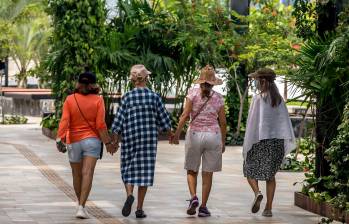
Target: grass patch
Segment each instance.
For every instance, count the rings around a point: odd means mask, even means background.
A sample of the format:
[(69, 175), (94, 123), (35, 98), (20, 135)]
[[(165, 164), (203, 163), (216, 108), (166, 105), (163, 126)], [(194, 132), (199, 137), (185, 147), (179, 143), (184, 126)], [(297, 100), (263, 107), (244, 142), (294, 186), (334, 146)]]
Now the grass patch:
[(308, 107), (309, 103), (308, 102), (298, 101), (287, 101), (286, 105), (291, 106), (297, 106)]

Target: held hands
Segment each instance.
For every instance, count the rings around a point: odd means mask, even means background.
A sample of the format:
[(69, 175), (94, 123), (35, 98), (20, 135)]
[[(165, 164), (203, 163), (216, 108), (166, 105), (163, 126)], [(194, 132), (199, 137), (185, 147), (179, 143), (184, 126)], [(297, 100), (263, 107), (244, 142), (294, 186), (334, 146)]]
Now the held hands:
[(118, 151), (119, 145), (114, 143), (115, 142), (112, 142), (106, 145), (107, 152), (108, 152), (112, 155)]
[(111, 136), (111, 141), (110, 143), (106, 145), (107, 151), (108, 152), (112, 155), (118, 151), (119, 145), (119, 136), (117, 134), (113, 133)]
[(174, 144), (178, 145), (179, 143), (179, 135), (177, 131), (175, 133), (171, 132), (170, 131), (169, 138), (169, 142), (170, 144)]

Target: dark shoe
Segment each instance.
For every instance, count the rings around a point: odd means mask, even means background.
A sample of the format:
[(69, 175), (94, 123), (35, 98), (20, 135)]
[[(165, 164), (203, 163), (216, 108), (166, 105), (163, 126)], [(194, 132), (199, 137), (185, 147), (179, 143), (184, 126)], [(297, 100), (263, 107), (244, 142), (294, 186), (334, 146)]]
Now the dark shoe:
[(191, 202), (189, 204), (189, 206), (187, 210), (187, 214), (190, 215), (195, 215), (196, 213), (196, 209), (199, 205), (199, 201), (197, 196), (195, 196), (191, 199), (187, 201)]
[(261, 202), (263, 198), (263, 194), (262, 196), (261, 192), (258, 192), (255, 196), (255, 198), (253, 202), (252, 207), (251, 209), (252, 213), (257, 213), (259, 211)]
[(145, 211), (139, 209), (135, 212), (136, 218), (145, 218), (148, 216), (143, 212)]
[(198, 217), (207, 217), (211, 216), (211, 214), (207, 208), (208, 207), (201, 207), (200, 206), (199, 211)]
[(123, 207), (122, 211), (122, 215), (126, 217), (130, 215), (133, 202), (134, 202), (134, 197), (133, 195), (129, 195), (126, 200)]

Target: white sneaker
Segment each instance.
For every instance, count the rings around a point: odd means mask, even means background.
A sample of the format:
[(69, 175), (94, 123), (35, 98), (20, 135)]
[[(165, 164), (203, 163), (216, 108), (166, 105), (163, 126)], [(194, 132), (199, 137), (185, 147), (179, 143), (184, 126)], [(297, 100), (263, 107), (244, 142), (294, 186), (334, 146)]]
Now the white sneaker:
[(84, 219), (88, 219), (90, 218), (88, 213), (84, 207), (80, 205), (78, 208), (76, 215), (76, 218)]

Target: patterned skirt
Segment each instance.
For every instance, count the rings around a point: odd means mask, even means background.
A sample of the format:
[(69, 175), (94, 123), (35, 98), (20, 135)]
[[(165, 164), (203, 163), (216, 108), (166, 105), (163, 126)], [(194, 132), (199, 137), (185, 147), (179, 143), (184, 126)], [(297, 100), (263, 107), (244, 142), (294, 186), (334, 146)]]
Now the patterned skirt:
[(246, 161), (244, 162), (243, 169), (244, 176), (248, 178), (264, 181), (272, 179), (275, 175), (279, 169), (282, 163), (284, 155), (284, 139), (266, 139), (259, 142), (253, 145), (251, 150), (247, 154)]

